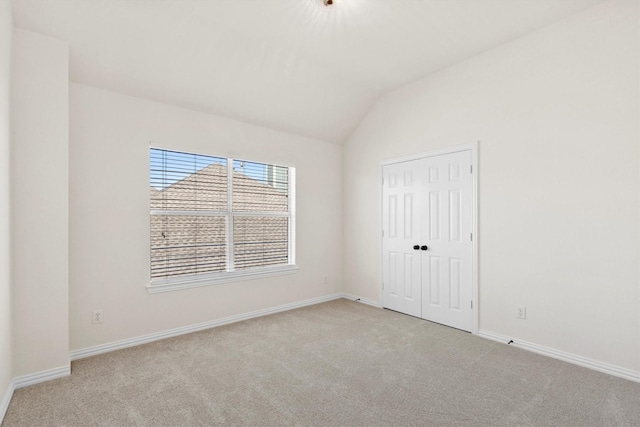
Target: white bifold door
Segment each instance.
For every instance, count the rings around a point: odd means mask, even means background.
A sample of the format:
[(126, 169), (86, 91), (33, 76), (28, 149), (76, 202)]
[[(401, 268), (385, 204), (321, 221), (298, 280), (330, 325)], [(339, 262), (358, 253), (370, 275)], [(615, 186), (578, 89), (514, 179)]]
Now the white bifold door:
[(473, 192), (470, 150), (457, 152), (391, 164), (383, 166), (383, 235), (382, 239), (383, 291), (383, 307), (471, 332), (473, 326), (473, 282), (472, 278), (473, 258), (472, 232), (473, 220)]

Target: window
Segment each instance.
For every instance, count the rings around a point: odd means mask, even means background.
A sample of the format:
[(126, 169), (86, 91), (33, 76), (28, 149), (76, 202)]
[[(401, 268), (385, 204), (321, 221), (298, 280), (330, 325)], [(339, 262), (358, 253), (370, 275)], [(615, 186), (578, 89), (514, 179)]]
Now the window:
[(289, 167), (151, 148), (150, 153), (150, 201), (151, 277), (150, 292), (161, 291), (284, 273), (294, 270), (294, 168)]

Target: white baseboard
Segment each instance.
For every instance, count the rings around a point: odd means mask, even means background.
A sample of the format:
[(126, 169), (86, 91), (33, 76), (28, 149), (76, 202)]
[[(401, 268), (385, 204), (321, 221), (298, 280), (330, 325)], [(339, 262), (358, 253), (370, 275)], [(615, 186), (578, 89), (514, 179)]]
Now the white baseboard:
[(14, 378), (13, 383), (16, 390), (20, 388), (67, 376), (69, 376), (71, 372), (70, 365), (60, 367), (51, 369), (17, 377)]
[(11, 381), (3, 398), (1, 403), (0, 404), (0, 425), (1, 425), (3, 421), (7, 411), (15, 389), (13, 381)]
[(637, 382), (640, 382), (640, 372), (635, 371), (584, 357), (570, 353), (529, 342), (512, 338), (499, 334), (484, 330), (480, 330), (478, 335), (481, 337), (506, 344), (513, 341), (510, 345), (553, 358), (618, 377)]
[(343, 293), (342, 296), (345, 299), (369, 305), (377, 308), (381, 308), (381, 304), (377, 301), (370, 300), (368, 299), (362, 298), (358, 296), (346, 293)]
[(27, 375), (16, 377), (11, 381), (0, 405), (0, 425), (2, 424), (15, 390), (24, 387), (40, 383), (67, 376), (69, 376), (71, 372), (70, 365), (66, 365), (58, 368), (55, 368)]
[(76, 350), (70, 352), (70, 358), (72, 361), (104, 353), (153, 342), (163, 339), (208, 329), (250, 319), (276, 313), (304, 307), (343, 298), (343, 294), (339, 293), (320, 297), (314, 298), (269, 308), (223, 318), (165, 331), (132, 338)]

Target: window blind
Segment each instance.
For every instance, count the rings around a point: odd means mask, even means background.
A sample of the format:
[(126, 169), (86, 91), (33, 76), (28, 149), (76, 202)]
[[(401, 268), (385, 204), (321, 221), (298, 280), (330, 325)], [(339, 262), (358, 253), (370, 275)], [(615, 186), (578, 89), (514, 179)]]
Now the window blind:
[(193, 275), (212, 274), (289, 264), (290, 256), (292, 219), (289, 194), (289, 167), (158, 149), (150, 149), (151, 280)]

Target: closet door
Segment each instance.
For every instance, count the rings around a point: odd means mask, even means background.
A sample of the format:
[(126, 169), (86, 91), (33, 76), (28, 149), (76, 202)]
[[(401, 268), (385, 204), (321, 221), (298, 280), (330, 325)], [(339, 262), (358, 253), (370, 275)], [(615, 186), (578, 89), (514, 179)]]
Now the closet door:
[(419, 248), (421, 231), (419, 218), (422, 174), (420, 167), (422, 160), (387, 165), (383, 167), (383, 210), (382, 214), (383, 228), (382, 248), (383, 284), (383, 307), (418, 317), (422, 315), (421, 252)]
[(422, 242), (428, 249), (422, 252), (422, 318), (471, 332), (473, 326), (472, 289), (472, 262), (473, 258), (472, 235), (472, 206), (473, 200), (471, 170), (471, 151), (460, 152), (422, 159), (422, 169), (425, 173), (425, 179), (422, 183), (420, 196), (422, 209), (421, 216)]

